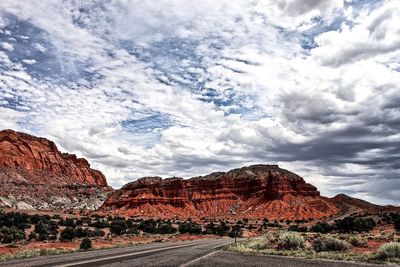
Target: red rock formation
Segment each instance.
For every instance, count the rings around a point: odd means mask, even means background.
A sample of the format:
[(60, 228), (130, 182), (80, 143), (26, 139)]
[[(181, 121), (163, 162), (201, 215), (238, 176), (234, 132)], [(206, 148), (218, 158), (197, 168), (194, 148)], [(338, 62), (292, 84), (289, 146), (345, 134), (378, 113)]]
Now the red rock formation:
[(53, 142), (49, 140), (10, 130), (0, 131), (0, 196), (5, 196), (18, 200), (29, 198), (29, 202), (35, 206), (41, 205), (40, 201), (51, 203), (50, 198), (55, 202), (60, 203), (60, 199), (53, 200), (58, 197), (62, 197), (66, 203), (72, 202), (80, 196), (93, 196), (98, 190), (102, 191), (103, 188), (108, 188), (105, 176), (99, 171), (91, 169), (90, 165), (86, 159), (78, 158), (73, 154), (61, 153)]
[(318, 218), (335, 214), (340, 210), (328, 199), (321, 196), (315, 187), (305, 182), (300, 176), (280, 168), (276, 165), (255, 165), (232, 170), (226, 173), (220, 172), (201, 177), (197, 177), (185, 180), (181, 178), (174, 178), (162, 179), (158, 177), (147, 177), (128, 184), (110, 195), (102, 207), (102, 211), (113, 212), (133, 216), (162, 217), (233, 217), (263, 218), (274, 219), (297, 219)]
[(30, 184), (64, 184), (68, 185), (77, 184), (82, 184), (97, 186), (107, 186), (106, 178), (101, 172), (91, 169), (89, 164), (86, 159), (77, 158), (74, 154), (60, 153), (55, 144), (47, 139), (35, 137), (30, 135), (9, 130), (0, 131), (0, 169), (17, 173), (23, 176)]

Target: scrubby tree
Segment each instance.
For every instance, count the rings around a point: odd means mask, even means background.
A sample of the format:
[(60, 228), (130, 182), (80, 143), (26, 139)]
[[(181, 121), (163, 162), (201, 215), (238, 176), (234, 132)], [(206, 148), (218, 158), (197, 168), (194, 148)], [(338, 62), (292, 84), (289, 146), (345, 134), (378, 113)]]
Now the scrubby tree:
[(293, 225), (289, 227), (288, 230), (288, 231), (297, 232), (307, 232), (308, 228), (307, 230), (307, 227), (303, 226), (304, 227), (297, 225)]
[(84, 238), (81, 243), (80, 245), (80, 249), (83, 250), (87, 250), (92, 248), (92, 243), (90, 239), (88, 238)]
[(157, 227), (157, 233), (162, 234), (172, 234), (176, 232), (177, 230), (177, 229), (173, 227), (171, 222), (160, 222)]
[(60, 232), (60, 239), (62, 240), (66, 240), (70, 241), (74, 239), (76, 234), (76, 230), (72, 227), (70, 226), (68, 226)]
[(24, 230), (22, 230), (14, 226), (9, 227), (5, 226), (1, 226), (0, 229), (0, 241), (3, 243), (9, 243), (25, 239), (25, 234)]
[(58, 231), (58, 225), (57, 223), (53, 221), (49, 221), (46, 223), (45, 223), (41, 221), (39, 223), (35, 225), (35, 232), (38, 236), (38, 238), (40, 241), (47, 240), (55, 240), (57, 239)]
[(0, 212), (0, 226), (11, 227), (15, 227), (22, 230), (29, 228), (29, 215), (25, 213), (13, 212), (6, 213), (2, 212)]
[(111, 234), (119, 235), (123, 235), (126, 232), (127, 228), (127, 224), (125, 220), (123, 219), (115, 219), (111, 222), (110, 226), (110, 230)]
[(179, 225), (179, 232), (182, 234), (188, 233), (191, 234), (198, 235), (202, 233), (202, 229), (200, 225), (196, 223), (190, 222), (192, 221), (186, 221), (188, 222), (184, 222)]
[(148, 219), (140, 222), (138, 228), (142, 231), (148, 233), (156, 233), (157, 231), (157, 223), (156, 221), (152, 219)]
[(376, 222), (371, 217), (365, 218), (359, 217), (361, 218), (357, 218), (350, 216), (348, 216), (341, 220), (336, 220), (335, 222), (335, 226), (338, 231), (343, 232), (354, 232), (352, 231), (359, 232), (366, 232), (370, 231), (376, 226)]
[(314, 232), (323, 233), (328, 233), (332, 231), (333, 229), (333, 227), (329, 224), (325, 222), (318, 222), (310, 228), (310, 231)]

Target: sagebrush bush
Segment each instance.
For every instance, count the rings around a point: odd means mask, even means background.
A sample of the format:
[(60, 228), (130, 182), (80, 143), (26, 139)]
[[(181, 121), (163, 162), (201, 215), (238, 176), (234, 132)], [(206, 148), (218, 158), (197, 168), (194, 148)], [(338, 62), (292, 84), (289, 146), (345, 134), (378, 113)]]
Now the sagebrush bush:
[(92, 243), (90, 239), (88, 238), (83, 238), (83, 239), (80, 245), (80, 249), (83, 250), (87, 250), (92, 248)]
[(316, 252), (329, 251), (346, 251), (350, 248), (350, 244), (348, 242), (332, 237), (325, 237), (327, 238), (317, 239), (314, 242), (313, 247)]
[(368, 247), (368, 239), (357, 235), (352, 235), (348, 237), (347, 240), (350, 244), (356, 247)]
[(378, 254), (380, 258), (385, 259), (400, 259), (400, 242), (389, 242), (391, 243), (386, 243), (382, 245), (379, 249)]
[(303, 248), (305, 244), (305, 241), (303, 237), (299, 233), (295, 232), (286, 232), (281, 235), (280, 234), (279, 245), (278, 247), (281, 249), (292, 250)]
[(256, 238), (249, 240), (247, 244), (246, 245), (247, 248), (254, 250), (263, 250), (268, 248), (269, 242), (267, 238), (259, 237), (261, 238)]

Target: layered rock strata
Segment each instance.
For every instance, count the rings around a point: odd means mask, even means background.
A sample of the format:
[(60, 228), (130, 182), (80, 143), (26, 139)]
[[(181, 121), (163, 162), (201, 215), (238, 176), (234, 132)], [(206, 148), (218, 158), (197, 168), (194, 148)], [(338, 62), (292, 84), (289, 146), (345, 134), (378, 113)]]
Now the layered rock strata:
[(181, 218), (222, 217), (284, 219), (299, 219), (320, 218), (335, 214), (340, 210), (327, 198), (321, 197), (319, 191), (313, 186), (305, 182), (303, 178), (276, 165), (255, 165), (225, 172), (218, 172), (205, 176), (188, 179), (176, 178), (145, 177), (131, 183), (112, 193), (100, 209), (104, 211), (133, 216)]
[(24, 209), (40, 208), (38, 209), (65, 208), (88, 209), (96, 209), (102, 204), (111, 188), (107, 184), (105, 176), (99, 171), (91, 169), (90, 165), (86, 159), (76, 157), (76, 155), (65, 153), (61, 153), (53, 142), (49, 140), (10, 130), (2, 130), (0, 136), (0, 206)]

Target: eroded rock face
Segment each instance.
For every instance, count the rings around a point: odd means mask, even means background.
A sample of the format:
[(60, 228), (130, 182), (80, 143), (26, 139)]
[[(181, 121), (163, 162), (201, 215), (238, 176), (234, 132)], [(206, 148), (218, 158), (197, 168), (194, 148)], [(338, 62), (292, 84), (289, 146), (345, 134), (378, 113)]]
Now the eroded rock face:
[(276, 165), (255, 165), (232, 170), (226, 173), (220, 172), (201, 177), (195, 177), (190, 179), (174, 178), (162, 179), (158, 177), (146, 177), (128, 184), (111, 194), (102, 207), (102, 211), (113, 212), (133, 216), (164, 217), (240, 217), (278, 219), (299, 219), (318, 218), (335, 214), (340, 210), (328, 199), (321, 196), (315, 187), (307, 183), (300, 176), (280, 168)]
[[(48, 208), (72, 208), (82, 206), (80, 203), (99, 194), (103, 200), (105, 198), (104, 193), (112, 190), (107, 185), (106, 177), (99, 171), (91, 169), (90, 165), (86, 159), (78, 158), (73, 154), (61, 153), (53, 142), (49, 140), (10, 130), (0, 131), (0, 195), (7, 199), (3, 199), (4, 206), (21, 207), (27, 208), (31, 207), (47, 209)], [(23, 206), (21, 203), (27, 203)]]

